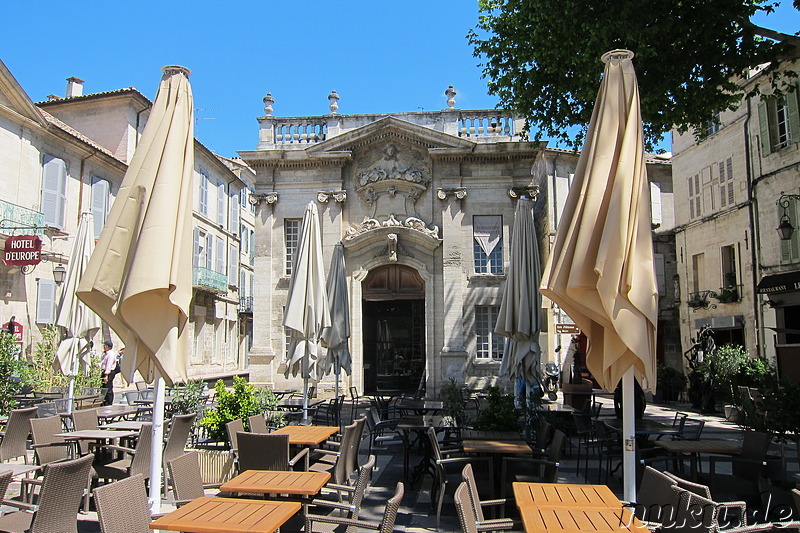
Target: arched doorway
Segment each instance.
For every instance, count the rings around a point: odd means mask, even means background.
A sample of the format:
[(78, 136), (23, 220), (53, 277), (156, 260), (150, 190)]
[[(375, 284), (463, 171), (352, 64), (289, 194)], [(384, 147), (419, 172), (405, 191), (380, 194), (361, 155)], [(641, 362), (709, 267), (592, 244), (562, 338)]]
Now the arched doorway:
[(412, 391), (424, 388), (425, 362), (425, 283), (416, 270), (405, 265), (391, 264), (372, 269), (362, 283), (362, 321), (364, 365), (364, 389), (366, 393)]

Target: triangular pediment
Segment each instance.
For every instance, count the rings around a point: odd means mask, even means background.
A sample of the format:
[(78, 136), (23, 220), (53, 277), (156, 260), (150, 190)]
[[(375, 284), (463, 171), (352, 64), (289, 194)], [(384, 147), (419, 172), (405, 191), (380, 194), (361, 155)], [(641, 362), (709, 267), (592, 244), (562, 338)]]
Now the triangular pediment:
[(398, 140), (411, 145), (416, 145), (426, 150), (443, 148), (460, 150), (471, 152), (477, 146), (475, 142), (461, 138), (391, 116), (387, 116), (358, 128), (354, 129), (313, 145), (305, 153), (336, 152), (346, 152), (367, 146), (373, 143)]
[(0, 59), (0, 105), (18, 114), (43, 126), (47, 126), (47, 121), (22, 88), (3, 62)]

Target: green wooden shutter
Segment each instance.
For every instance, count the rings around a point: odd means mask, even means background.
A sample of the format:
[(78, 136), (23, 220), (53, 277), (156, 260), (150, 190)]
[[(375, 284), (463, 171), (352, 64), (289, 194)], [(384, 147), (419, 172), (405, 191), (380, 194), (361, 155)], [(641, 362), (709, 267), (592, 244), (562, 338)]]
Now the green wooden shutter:
[(800, 141), (800, 113), (798, 109), (798, 100), (800, 89), (796, 84), (794, 92), (785, 95), (788, 110), (788, 114), (790, 135), (790, 142), (796, 142)]
[(758, 114), (762, 155), (768, 154), (772, 152), (772, 144), (770, 140), (769, 125), (769, 121), (766, 100), (761, 100), (758, 105)]

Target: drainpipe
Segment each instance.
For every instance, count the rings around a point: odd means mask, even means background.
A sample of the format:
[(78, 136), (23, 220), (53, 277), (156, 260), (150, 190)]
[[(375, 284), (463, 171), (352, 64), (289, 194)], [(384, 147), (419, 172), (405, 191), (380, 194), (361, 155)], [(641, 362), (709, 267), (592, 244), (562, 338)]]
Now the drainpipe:
[(758, 223), (758, 201), (756, 191), (756, 184), (757, 180), (753, 180), (751, 153), (751, 139), (749, 133), (749, 124), (752, 113), (751, 97), (746, 97), (746, 116), (743, 127), (745, 150), (745, 165), (749, 212), (749, 222), (751, 238), (749, 243), (751, 255), (751, 281), (754, 289), (753, 300), (753, 306), (755, 322), (756, 344), (756, 354), (759, 359), (765, 357), (764, 348), (763, 315), (763, 309), (759, 302), (759, 297), (756, 289), (758, 280), (760, 260), (759, 256), (760, 230)]
[(80, 168), (79, 191), (77, 216), (79, 221), (82, 212), (83, 194), (85, 171), (85, 165), (87, 160), (92, 157), (98, 154), (95, 152), (91, 152), (89, 155), (82, 159), (81, 158)]
[(142, 113), (149, 110), (149, 107), (139, 111), (136, 115), (135, 128), (135, 140), (134, 149), (137, 149), (140, 138), (140, 131), (139, 133), (140, 123), (141, 119), (140, 118)]

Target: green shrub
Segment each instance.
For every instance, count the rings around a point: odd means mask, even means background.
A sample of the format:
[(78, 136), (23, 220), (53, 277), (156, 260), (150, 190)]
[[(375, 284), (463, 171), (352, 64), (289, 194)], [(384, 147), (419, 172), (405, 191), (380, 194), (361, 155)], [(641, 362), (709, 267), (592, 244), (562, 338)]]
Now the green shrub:
[(515, 400), (513, 394), (502, 394), (498, 387), (492, 386), (487, 388), (488, 394), (488, 406), (482, 410), (475, 421), (474, 428), (478, 430), (491, 431), (518, 431), (520, 411), (515, 406)]
[(0, 414), (7, 415), (9, 411), (16, 406), (16, 401), (13, 400), (13, 395), (18, 393), (21, 388), (23, 383), (20, 377), (21, 372), (25, 365), (18, 360), (19, 348), (12, 335), (5, 333), (0, 333)]
[(206, 431), (209, 438), (221, 442), (227, 441), (227, 435), (225, 426), (228, 422), (238, 419), (243, 419), (246, 429), (248, 425), (247, 417), (266, 412), (269, 416), (268, 424), (277, 426), (283, 424), (283, 413), (277, 413), (278, 407), (278, 399), (272, 392), (266, 389), (256, 389), (254, 385), (248, 383), (244, 378), (237, 376), (233, 380), (233, 390), (228, 390), (222, 380), (218, 380), (215, 386), (216, 407), (207, 411), (200, 424)]
[(448, 384), (444, 386), (442, 391), (443, 397), (443, 413), (445, 417), (449, 417), (457, 428), (467, 425), (469, 421), (466, 414), (464, 391), (463, 387), (458, 384), (454, 378), (450, 378)]
[(171, 402), (171, 408), (174, 414), (188, 414), (197, 412), (200, 406), (204, 404), (206, 399), (203, 393), (204, 389), (204, 382), (201, 380), (190, 380), (184, 384), (184, 386), (176, 390)]

